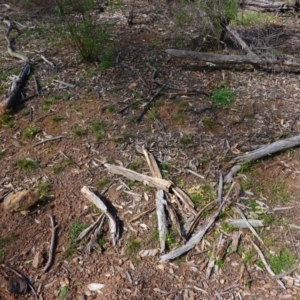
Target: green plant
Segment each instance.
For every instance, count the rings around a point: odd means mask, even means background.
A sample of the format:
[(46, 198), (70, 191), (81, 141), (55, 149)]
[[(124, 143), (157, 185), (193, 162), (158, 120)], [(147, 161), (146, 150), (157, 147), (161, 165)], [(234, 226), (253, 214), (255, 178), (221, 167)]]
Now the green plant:
[(61, 299), (65, 299), (68, 293), (68, 287), (64, 285), (60, 287), (59, 290), (59, 296)]
[(75, 220), (71, 222), (69, 226), (70, 233), (69, 242), (70, 245), (74, 244), (75, 240), (76, 240), (80, 233), (88, 227), (88, 224), (84, 223), (81, 223), (77, 220)]
[(50, 182), (48, 181), (44, 181), (46, 182), (41, 182), (36, 185), (36, 190), (38, 191), (40, 198), (41, 198), (45, 197), (48, 193), (50, 189)]
[(257, 266), (262, 269), (264, 268), (264, 264), (261, 260), (257, 260), (256, 263)]
[(202, 122), (205, 128), (209, 129), (213, 129), (214, 125), (215, 125), (213, 120), (211, 118), (205, 117), (202, 119)]
[(114, 104), (110, 104), (107, 106), (107, 110), (111, 113), (113, 113), (115, 110), (115, 105)]
[(224, 87), (217, 89), (213, 90), (212, 95), (212, 100), (216, 105), (221, 106), (227, 106), (231, 104), (234, 100), (235, 98), (234, 92), (229, 89), (225, 87)]
[(148, 118), (150, 121), (154, 121), (157, 117), (157, 113), (155, 109), (150, 109), (148, 113)]
[(271, 184), (271, 190), (270, 192), (271, 196), (271, 200), (274, 201), (278, 200), (282, 203), (286, 203), (290, 198), (290, 193), (287, 189), (284, 181), (276, 181)]
[(0, 114), (0, 128), (5, 127), (10, 127), (10, 129), (13, 125), (13, 119), (11, 115), (6, 114), (2, 114), (1, 116)]
[(33, 137), (41, 131), (39, 127), (35, 126), (31, 126), (33, 127), (28, 128), (23, 131), (23, 136), (27, 138), (31, 138)]
[(79, 127), (76, 123), (76, 125), (74, 125), (72, 130), (74, 135), (74, 136), (78, 138), (83, 136), (87, 134), (87, 130), (83, 128)]
[(99, 181), (97, 182), (96, 186), (97, 190), (102, 190), (110, 181), (108, 178), (104, 177)]
[(141, 244), (140, 240), (134, 239), (135, 240), (128, 241), (128, 243), (126, 245), (125, 249), (125, 253), (130, 256), (134, 256), (137, 253), (141, 246)]
[(35, 161), (31, 159), (25, 158), (21, 158), (23, 159), (18, 159), (16, 163), (17, 167), (21, 170), (28, 171), (32, 171), (38, 167), (38, 162)]
[(91, 123), (91, 128), (95, 135), (97, 141), (99, 141), (103, 138), (104, 134), (103, 125), (101, 122), (96, 121), (96, 122)]
[(0, 153), (0, 159), (4, 157), (5, 155), (6, 150), (5, 152), (5, 150), (1, 150)]
[(243, 258), (243, 262), (246, 264), (248, 264), (252, 261), (253, 257), (257, 254), (256, 253), (252, 248), (252, 250), (244, 252)]
[(135, 161), (131, 162), (128, 166), (128, 169), (135, 171), (139, 169), (142, 165), (142, 162), (140, 161)]
[(63, 120), (64, 118), (62, 116), (58, 115), (55, 115), (51, 117), (51, 120), (54, 122), (59, 122)]
[(105, 238), (101, 236), (101, 238), (100, 236), (97, 240), (98, 245), (101, 247), (102, 250), (106, 242), (106, 239)]
[(192, 142), (192, 138), (189, 136), (184, 136), (182, 137), (181, 137), (179, 141), (180, 145), (185, 147), (191, 144)]
[(268, 260), (272, 270), (275, 274), (278, 274), (289, 269), (291, 269), (294, 264), (296, 260), (295, 256), (288, 248), (284, 248), (280, 251), (279, 255), (269, 255)]

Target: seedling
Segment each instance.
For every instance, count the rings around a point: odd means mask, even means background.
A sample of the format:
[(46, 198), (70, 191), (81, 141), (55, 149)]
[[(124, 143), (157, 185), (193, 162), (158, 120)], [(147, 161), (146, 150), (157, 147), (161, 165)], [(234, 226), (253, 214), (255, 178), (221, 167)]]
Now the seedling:
[(179, 141), (180, 145), (185, 147), (191, 144), (192, 142), (192, 141), (191, 137), (187, 136), (183, 136)]
[(22, 159), (17, 160), (17, 164), (16, 162), (17, 167), (21, 170), (27, 171), (31, 171), (35, 170), (38, 166), (38, 163), (35, 161), (31, 159), (24, 158)]
[(91, 128), (95, 135), (96, 136), (96, 140), (99, 141), (103, 138), (104, 135), (103, 126), (101, 122), (94, 122), (91, 124)]
[(10, 129), (13, 125), (13, 119), (11, 115), (6, 114), (2, 114), (1, 116), (0, 114), (0, 128), (5, 127), (10, 127)]
[(62, 116), (58, 115), (55, 115), (51, 117), (51, 120), (54, 122), (59, 122), (63, 120), (64, 118)]
[(278, 256), (276, 255), (270, 255), (268, 259), (269, 259), (269, 261), (271, 268), (275, 274), (278, 274), (284, 271), (291, 269), (294, 264), (296, 260), (295, 255), (287, 248), (283, 248), (280, 252)]
[(99, 190), (99, 191), (103, 189), (110, 181), (108, 178), (105, 177), (103, 178), (99, 181), (98, 182), (96, 185), (97, 190)]
[(128, 169), (135, 171), (139, 169), (142, 165), (143, 164), (139, 161), (135, 161), (131, 162), (128, 166)]
[(40, 196), (40, 198), (44, 198), (48, 193), (50, 188), (50, 182), (46, 181), (44, 182), (38, 183), (36, 187), (36, 189), (38, 192)]
[(64, 285), (65, 286), (61, 286), (59, 289), (59, 296), (61, 299), (65, 299), (68, 293), (68, 287)]
[(128, 241), (128, 242), (125, 248), (125, 252), (128, 256), (132, 257), (133, 256), (137, 253), (141, 246), (141, 242), (139, 240), (135, 239), (134, 240)]
[(114, 104), (110, 104), (107, 106), (107, 110), (111, 113), (113, 113), (115, 110), (115, 105)]
[(23, 131), (23, 136), (27, 138), (32, 138), (41, 131), (39, 127), (35, 126), (31, 126), (33, 127), (28, 128)]
[(5, 155), (5, 150), (1, 150), (0, 153), (0, 159), (2, 159)]
[(225, 87), (223, 87), (218, 89), (217, 89), (212, 92), (212, 100), (216, 105), (221, 106), (227, 106), (231, 104), (234, 100), (235, 98), (234, 92), (229, 89)]
[(209, 129), (213, 129), (214, 125), (215, 125), (213, 120), (210, 118), (205, 117), (205, 118), (202, 119), (202, 122), (205, 128)]
[(82, 128), (81, 128), (77, 125), (75, 125), (73, 129), (73, 132), (74, 136), (78, 138), (83, 136), (87, 134), (87, 133), (86, 129)]

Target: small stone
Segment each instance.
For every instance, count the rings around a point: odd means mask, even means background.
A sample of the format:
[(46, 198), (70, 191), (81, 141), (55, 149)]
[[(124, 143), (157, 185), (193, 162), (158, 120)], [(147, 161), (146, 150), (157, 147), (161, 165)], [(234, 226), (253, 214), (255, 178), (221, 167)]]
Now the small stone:
[(220, 279), (220, 283), (223, 284), (225, 283), (225, 279)]
[(157, 265), (157, 269), (161, 270), (162, 272), (165, 268), (166, 267), (162, 264), (158, 264), (160, 265)]
[(32, 264), (33, 267), (37, 269), (38, 268), (40, 268), (44, 261), (42, 254), (38, 251), (36, 251), (36, 252), (33, 259)]
[(13, 192), (11, 193), (6, 196), (3, 202), (3, 205), (5, 210), (13, 213), (14, 212), (26, 211), (27, 210), (39, 200), (39, 197), (37, 193), (29, 190), (21, 190), (23, 191)]

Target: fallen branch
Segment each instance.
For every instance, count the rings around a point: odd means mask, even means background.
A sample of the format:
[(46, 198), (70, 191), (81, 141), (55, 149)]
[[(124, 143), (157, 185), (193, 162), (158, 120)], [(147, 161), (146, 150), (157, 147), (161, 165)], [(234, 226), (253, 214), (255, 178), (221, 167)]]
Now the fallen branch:
[(252, 243), (253, 246), (257, 252), (266, 269), (271, 276), (271, 277), (275, 279), (283, 289), (286, 289), (283, 283), (280, 279), (276, 279), (275, 275), (271, 268), (268, 264), (262, 252), (258, 246), (250, 239)]
[(268, 145), (265, 145), (259, 148), (252, 151), (239, 156), (235, 158), (232, 162), (235, 163), (239, 163), (235, 165), (234, 165), (230, 171), (226, 176), (224, 180), (227, 183), (232, 181), (234, 175), (240, 170), (241, 166), (241, 164), (250, 162), (273, 154), (291, 148), (295, 147), (300, 145), (300, 135), (293, 137), (282, 140), (277, 141), (272, 143)]
[(164, 191), (160, 190), (156, 192), (156, 209), (158, 225), (159, 238), (160, 242), (160, 253), (164, 252), (165, 248), (166, 239), (167, 233), (167, 223), (166, 218), (165, 207), (167, 204), (166, 200), (164, 198)]
[(108, 217), (109, 221), (109, 226), (112, 239), (113, 245), (116, 246), (116, 243), (119, 237), (119, 229), (117, 225), (117, 223), (115, 219), (112, 215), (108, 210), (106, 206), (102, 200), (92, 192), (89, 190), (87, 186), (84, 186), (81, 190), (81, 192), (88, 200), (94, 204)]
[(58, 136), (42, 140), (34, 144), (33, 147), (46, 143), (52, 141), (64, 138), (65, 138), (67, 137), (60, 135), (62, 136)]
[(127, 177), (128, 179), (138, 181), (153, 187), (164, 190), (165, 191), (169, 191), (170, 187), (172, 186), (172, 182), (171, 181), (159, 178), (153, 177), (148, 176), (125, 168), (120, 166), (113, 165), (106, 163), (104, 165), (108, 170), (110, 172), (117, 175), (121, 175)]
[(46, 272), (48, 272), (51, 266), (53, 260), (53, 256), (55, 244), (55, 236), (56, 230), (58, 226), (56, 225), (55, 225), (53, 216), (51, 214), (49, 217), (51, 221), (52, 228), (51, 232), (52, 232), (50, 248), (49, 249), (49, 253), (48, 260), (45, 266), (43, 271)]
[(263, 66), (273, 64), (271, 65), (276, 65), (300, 68), (300, 59), (290, 56), (286, 55), (279, 58), (261, 58), (257, 56), (249, 55), (226, 55), (220, 54), (199, 52), (182, 50), (171, 49), (167, 49), (165, 52), (170, 55), (177, 57), (195, 59), (215, 64), (248, 64), (256, 66)]
[(4, 113), (14, 105), (17, 99), (21, 93), (21, 90), (25, 84), (28, 76), (30, 73), (30, 65), (29, 60), (27, 57), (23, 55), (13, 51), (11, 40), (10, 41), (9, 36), (10, 32), (14, 29), (20, 32), (18, 28), (15, 26), (13, 26), (9, 20), (4, 19), (3, 22), (8, 26), (7, 30), (5, 34), (5, 38), (7, 42), (7, 50), (10, 55), (11, 56), (18, 59), (22, 60), (25, 64), (19, 75), (13, 84), (12, 87), (11, 93), (9, 97), (0, 103), (0, 113)]

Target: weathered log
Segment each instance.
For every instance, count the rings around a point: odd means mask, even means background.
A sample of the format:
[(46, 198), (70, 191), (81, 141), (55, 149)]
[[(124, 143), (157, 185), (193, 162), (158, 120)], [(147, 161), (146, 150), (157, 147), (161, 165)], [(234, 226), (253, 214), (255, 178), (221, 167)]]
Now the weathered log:
[(255, 11), (266, 12), (283, 12), (294, 11), (298, 11), (299, 7), (299, 5), (298, 1), (293, 2), (295, 3), (290, 2), (278, 1), (258, 0), (243, 0), (245, 1), (241, 1), (240, 6), (244, 9)]
[(290, 56), (286, 55), (279, 58), (272, 58), (268, 59), (264, 58), (261, 58), (257, 56), (249, 55), (226, 55), (220, 54), (199, 52), (182, 50), (171, 49), (167, 49), (165, 52), (171, 55), (178, 57), (195, 59), (216, 64), (247, 64), (261, 66), (271, 65), (275, 65), (300, 68), (300, 59)]

